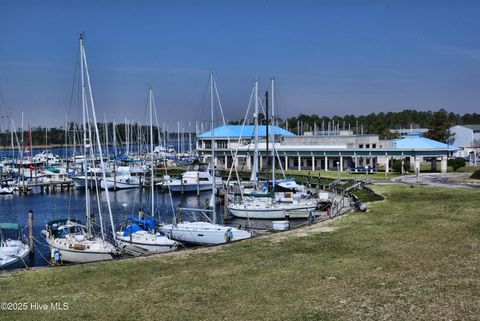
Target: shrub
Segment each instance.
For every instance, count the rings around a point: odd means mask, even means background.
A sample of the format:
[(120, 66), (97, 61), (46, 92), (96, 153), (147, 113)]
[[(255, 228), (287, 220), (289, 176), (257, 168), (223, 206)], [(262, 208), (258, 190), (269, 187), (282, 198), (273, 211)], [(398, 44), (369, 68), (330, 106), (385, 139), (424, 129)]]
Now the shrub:
[(449, 159), (447, 162), (447, 165), (452, 167), (454, 171), (455, 171), (460, 168), (465, 166), (466, 164), (465, 159), (460, 157), (456, 157), (458, 158)]
[(480, 170), (476, 170), (470, 177), (470, 178), (475, 179), (480, 179)]
[[(394, 159), (393, 162), (392, 167), (395, 172), (401, 172), (402, 161), (399, 159)], [(405, 161), (404, 164), (404, 172), (410, 171), (409, 170), (409, 163)]]

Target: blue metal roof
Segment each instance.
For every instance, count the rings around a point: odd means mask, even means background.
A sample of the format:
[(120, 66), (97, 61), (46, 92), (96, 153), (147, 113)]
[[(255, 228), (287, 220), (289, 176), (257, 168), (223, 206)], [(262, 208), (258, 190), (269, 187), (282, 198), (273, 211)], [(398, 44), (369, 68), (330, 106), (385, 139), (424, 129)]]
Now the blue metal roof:
[(458, 150), (458, 147), (452, 145), (448, 145), (444, 143), (427, 138), (423, 137), (411, 136), (412, 137), (407, 137), (400, 139), (395, 139), (395, 147), (401, 149), (435, 149), (450, 150), (455, 151), (453, 150)]
[[(242, 137), (249, 138), (254, 137), (254, 125), (247, 125), (243, 126), (243, 132), (241, 125), (226, 125), (220, 126), (214, 129), (214, 134), (215, 138), (237, 138)], [(279, 127), (269, 125), (269, 134), (275, 133), (275, 135), (290, 136), (295, 136), (294, 134)], [(262, 125), (258, 127), (258, 133), (259, 137), (266, 137), (266, 125)], [(197, 136), (199, 138), (210, 138), (212, 134), (210, 130)]]

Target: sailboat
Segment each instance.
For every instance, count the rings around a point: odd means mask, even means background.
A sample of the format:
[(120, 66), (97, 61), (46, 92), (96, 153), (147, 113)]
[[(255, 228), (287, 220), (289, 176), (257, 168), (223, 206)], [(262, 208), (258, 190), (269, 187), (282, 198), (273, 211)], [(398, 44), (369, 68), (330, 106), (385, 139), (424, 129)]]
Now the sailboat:
[[(116, 253), (116, 247), (105, 239), (102, 220), (100, 216), (100, 222), (102, 233), (102, 237), (94, 236), (94, 227), (93, 216), (91, 212), (91, 203), (89, 191), (88, 192), (87, 176), (85, 176), (85, 185), (86, 213), (87, 225), (83, 225), (78, 220), (64, 219), (56, 220), (48, 222), (45, 231), (42, 231), (51, 250), (52, 256), (56, 251), (60, 252), (63, 261), (78, 263), (83, 263), (104, 260), (111, 260)], [(83, 119), (84, 163), (84, 170), (88, 169), (89, 151), (92, 152), (92, 122), (95, 130), (95, 136), (100, 156), (100, 167), (103, 179), (105, 179), (105, 165), (103, 161), (102, 149), (100, 141), (91, 86), (90, 79), (84, 46), (84, 37), (82, 33), (80, 36), (80, 66)], [(105, 193), (112, 230), (113, 238), (115, 238), (115, 233), (111, 208), (110, 203), (109, 193)], [(89, 95), (89, 102), (86, 98), (87, 90)], [(99, 206), (98, 210), (101, 217), (101, 210)], [(99, 196), (97, 185), (97, 199)], [(93, 119), (89, 120), (90, 114)]]
[[(0, 223), (0, 267), (2, 268), (13, 264), (24, 259), (28, 255), (29, 251), (29, 247), (20, 237), (20, 228), (18, 224), (14, 223)], [(14, 240), (6, 235), (8, 230), (12, 231), (16, 231), (17, 236)]]
[[(260, 191), (255, 190), (247, 195), (243, 195), (240, 201), (229, 202), (228, 209), (233, 216), (241, 218), (266, 219), (283, 219), (290, 216), (290, 213), (295, 213), (295, 217), (309, 217), (311, 212), (317, 208), (317, 203), (313, 198), (293, 197), (293, 193), (282, 193), (276, 198), (275, 191), (276, 186), (275, 177), (275, 155), (274, 153), (272, 167), (272, 190), (270, 189), (269, 172), (269, 157), (267, 159), (267, 178), (264, 190)], [(254, 163), (250, 180), (258, 187), (258, 174), (259, 170), (258, 161), (259, 154), (258, 149), (258, 80), (256, 80), (254, 93), (255, 97), (255, 136)], [(268, 101), (268, 90), (265, 95), (267, 125), (266, 126), (266, 150), (267, 156), (269, 156), (269, 134), (268, 115), (269, 110)], [(286, 181), (280, 183), (285, 186), (295, 186), (290, 182)], [(274, 99), (274, 81), (272, 77), (272, 99)], [(271, 108), (274, 109), (274, 103)], [(273, 146), (275, 149), (275, 140)]]
[(154, 159), (153, 136), (153, 125), (152, 112), (154, 103), (152, 90), (150, 87), (149, 92), (150, 127), (150, 147), (151, 165), (150, 169), (151, 181), (150, 187), (151, 195), (151, 207), (150, 212), (152, 217), (147, 219), (142, 211), (140, 212), (138, 217), (128, 216), (129, 223), (126, 227), (124, 231), (120, 231), (116, 233), (116, 237), (119, 243), (119, 246), (134, 246), (145, 249), (150, 252), (166, 252), (175, 251), (178, 246), (178, 242), (174, 241), (155, 230), (155, 222), (154, 218), (155, 208), (154, 186), (153, 182), (154, 174)]
[[(206, 245), (215, 245), (250, 238), (252, 235), (250, 231), (240, 229), (232, 227), (221, 225), (215, 223), (216, 217), (215, 201), (216, 187), (214, 179), (211, 183), (212, 195), (210, 202), (211, 211), (212, 217), (212, 222), (200, 221), (189, 221), (175, 222), (171, 224), (161, 226), (160, 229), (166, 235), (175, 240), (191, 244)], [(210, 167), (212, 171), (212, 176), (215, 176), (215, 157), (214, 124), (214, 83), (213, 72), (210, 75), (210, 90), (212, 134), (211, 139), (212, 151)], [(192, 209), (202, 212), (206, 212), (206, 210)]]

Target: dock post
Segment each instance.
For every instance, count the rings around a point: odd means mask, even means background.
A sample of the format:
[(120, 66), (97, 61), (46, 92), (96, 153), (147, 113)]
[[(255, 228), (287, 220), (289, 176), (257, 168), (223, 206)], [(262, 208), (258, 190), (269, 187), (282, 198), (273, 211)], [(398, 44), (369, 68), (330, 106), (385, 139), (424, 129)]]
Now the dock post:
[(201, 196), (200, 195), (200, 185), (199, 187), (200, 183), (199, 172), (197, 172), (197, 197)]
[(32, 254), (34, 253), (34, 249), (33, 230), (33, 210), (29, 210), (28, 215), (28, 223), (29, 235), (28, 242), (29, 240), (29, 245), (30, 253)]

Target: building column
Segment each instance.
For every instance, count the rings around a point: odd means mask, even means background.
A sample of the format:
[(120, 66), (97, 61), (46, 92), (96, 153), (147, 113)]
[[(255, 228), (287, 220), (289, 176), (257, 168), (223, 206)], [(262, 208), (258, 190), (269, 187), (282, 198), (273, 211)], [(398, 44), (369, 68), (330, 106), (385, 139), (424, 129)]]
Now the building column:
[(385, 167), (385, 173), (389, 174), (387, 173), (389, 173), (389, 158), (390, 157), (386, 156)]
[(301, 157), (299, 154), (298, 159), (298, 169), (300, 172), (301, 168)]
[(415, 173), (415, 158), (411, 156), (409, 157), (410, 161), (410, 166), (409, 171), (414, 171)]
[(355, 156), (355, 172), (358, 172), (358, 166), (359, 168), (358, 160), (358, 156)]
[(328, 171), (329, 170), (328, 161), (328, 156), (326, 156), (324, 157), (325, 167), (325, 171)]
[(285, 170), (288, 170), (289, 168), (288, 160), (288, 156), (286, 154), (285, 157)]
[(415, 173), (420, 173), (420, 159), (416, 156), (415, 155), (414, 161), (415, 169)]
[(441, 157), (441, 173), (447, 173), (447, 158), (448, 157), (445, 156)]
[(263, 158), (260, 154), (259, 159), (259, 171), (261, 171), (263, 167)]
[(340, 172), (343, 172), (343, 166), (344, 168), (343, 164), (344, 165), (343, 163), (344, 159), (343, 161), (343, 157), (341, 154), (339, 164), (340, 168)]
[(224, 168), (225, 170), (228, 169), (228, 157), (226, 154), (224, 158), (225, 163), (224, 164)]
[(312, 171), (316, 170), (315, 169), (315, 156), (312, 156)]
[(247, 154), (246, 158), (247, 158), (246, 162), (248, 163), (246, 164), (248, 169), (248, 170), (252, 170), (251, 158), (250, 154)]

